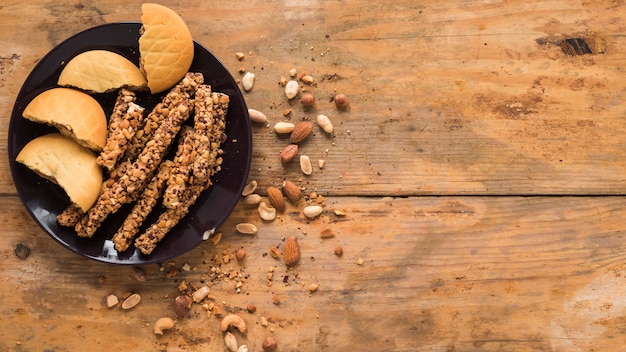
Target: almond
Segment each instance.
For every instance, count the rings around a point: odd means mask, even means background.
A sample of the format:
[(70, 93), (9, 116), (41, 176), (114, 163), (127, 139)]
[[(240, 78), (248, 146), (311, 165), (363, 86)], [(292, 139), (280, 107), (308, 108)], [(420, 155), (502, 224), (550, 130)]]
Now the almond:
[(286, 163), (290, 161), (297, 155), (298, 149), (298, 145), (296, 144), (291, 144), (289, 145), (288, 145), (281, 151), (280, 156), (281, 162)]
[(271, 186), (267, 188), (267, 194), (270, 202), (273, 207), (280, 212), (284, 211), (286, 207), (284, 197), (282, 193), (277, 187)]
[(300, 259), (300, 250), (299, 245), (295, 236), (291, 236), (286, 240), (283, 251), (283, 257), (285, 264), (289, 267), (294, 265), (298, 263)]
[(283, 191), (290, 202), (295, 203), (293, 204), (297, 203), (302, 196), (302, 192), (300, 188), (289, 180), (284, 180), (283, 185)]
[(296, 144), (301, 142), (308, 137), (312, 130), (313, 126), (310, 122), (306, 121), (302, 121), (295, 125), (294, 129), (291, 133), (290, 138), (291, 143), (292, 143)]

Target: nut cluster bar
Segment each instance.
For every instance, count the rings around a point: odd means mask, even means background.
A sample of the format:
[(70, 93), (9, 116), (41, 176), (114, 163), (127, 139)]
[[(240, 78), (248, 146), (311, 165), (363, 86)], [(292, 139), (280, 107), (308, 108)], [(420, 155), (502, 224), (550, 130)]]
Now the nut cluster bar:
[(163, 191), (166, 182), (169, 177), (173, 162), (169, 160), (165, 160), (159, 167), (158, 171), (151, 180), (143, 191), (141, 196), (135, 204), (127, 217), (112, 239), (117, 251), (120, 252), (127, 250), (140, 227), (156, 205)]
[[(189, 73), (177, 86), (170, 91), (164, 99), (177, 104), (170, 105), (166, 112), (161, 109), (157, 115), (167, 115), (158, 119), (163, 121), (156, 128), (150, 140), (146, 141), (145, 146), (133, 162), (131, 167), (108, 188), (104, 189), (92, 207), (75, 227), (77, 234), (81, 237), (91, 237), (109, 215), (118, 211), (128, 198), (137, 198), (145, 186), (152, 177), (179, 131), (183, 123), (189, 116), (193, 107), (192, 101), (190, 97), (195, 91), (198, 85), (204, 82), (202, 75)], [(135, 136), (142, 131), (140, 129)]]
[[(135, 245), (143, 254), (150, 254), (156, 246), (165, 236), (189, 211), (189, 207), (193, 205), (202, 192), (211, 185), (210, 177), (219, 170), (222, 159), (219, 155), (223, 153), (221, 146), (226, 125), (225, 120), (229, 102), (229, 97), (221, 93), (211, 93), (209, 86), (200, 86), (195, 96), (195, 108), (200, 110), (199, 114), (197, 109), (194, 121), (194, 149), (195, 155), (192, 176), (177, 193), (176, 201), (160, 215), (157, 221), (135, 240)], [(204, 168), (200, 174), (206, 176), (202, 177), (196, 176), (195, 162), (199, 155), (205, 155), (205, 161), (199, 163), (197, 167), (203, 166)], [(212, 104), (211, 109), (201, 106), (205, 104)], [(197, 144), (198, 140), (205, 141)], [(202, 136), (207, 136), (206, 141)], [(211, 125), (210, 129), (205, 126)]]
[(132, 102), (127, 104), (127, 109), (123, 116), (110, 124), (107, 140), (103, 149), (97, 159), (97, 164), (104, 167), (109, 171), (115, 168), (115, 167), (124, 154), (129, 142), (137, 131), (140, 124), (143, 119), (144, 108)]

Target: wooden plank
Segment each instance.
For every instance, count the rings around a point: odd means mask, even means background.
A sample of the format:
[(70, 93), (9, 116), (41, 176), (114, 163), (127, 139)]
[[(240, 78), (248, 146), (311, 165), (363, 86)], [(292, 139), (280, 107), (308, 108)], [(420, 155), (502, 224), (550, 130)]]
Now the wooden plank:
[[(146, 282), (136, 281), (131, 267), (104, 265), (74, 255), (34, 228), (17, 199), (0, 198), (0, 207), (5, 214), (0, 233), (3, 281), (0, 292), (3, 298), (0, 328), (3, 332), (1, 350), (76, 350), (87, 344), (96, 348), (118, 349), (221, 350), (222, 341), (216, 316), (208, 317), (199, 303), (192, 307), (190, 318), (178, 320), (176, 328), (162, 336), (152, 335), (152, 323), (162, 316), (174, 316), (172, 303), (181, 282), (210, 285), (217, 304), (226, 310), (238, 312), (248, 321), (249, 333), (238, 338), (257, 351), (264, 336), (272, 334), (279, 342), (280, 350), (334, 351), (342, 349), (365, 350), (374, 345), (381, 351), (422, 350), (426, 351), (475, 350), (483, 351), (620, 350), (626, 339), (622, 326), (625, 309), (625, 249), (622, 219), (626, 216), (626, 197), (453, 197), (381, 198), (336, 197), (328, 200), (323, 217), (308, 222), (293, 205), (274, 223), (258, 223), (256, 210), (240, 205), (220, 231), (224, 234), (217, 247), (208, 242), (168, 264), (178, 269), (176, 276), (160, 265), (145, 266)], [(235, 262), (219, 265), (224, 272), (238, 272), (247, 279), (237, 294), (234, 280), (211, 279), (212, 260), (243, 246), (249, 254), (243, 266)], [(290, 235), (298, 237), (303, 256), (299, 266), (289, 270), (279, 261), (266, 254), (271, 246), (279, 245)], [(135, 291), (144, 297), (137, 307), (128, 311), (105, 307), (105, 297), (111, 293), (119, 295), (126, 291)], [(238, 235), (234, 224), (245, 221), (257, 223), (261, 229), (256, 236)], [(12, 252), (17, 243), (30, 247), (30, 255), (22, 261)], [(272, 287), (266, 286), (266, 275), (270, 266), (276, 267)], [(320, 231), (329, 227), (336, 237), (321, 240)], [(331, 253), (337, 244), (345, 249), (342, 258)], [(249, 302), (257, 306), (254, 315), (243, 311)], [(345, 210), (346, 217), (335, 217), (333, 209)], [(317, 292), (308, 292), (309, 283), (319, 283)], [(270, 321), (268, 328), (259, 325), (261, 315)], [(280, 298), (280, 305), (273, 304), (274, 294)], [(191, 270), (182, 269), (186, 262)]]
[[(320, 113), (329, 115), (337, 126), (333, 137), (327, 138), (319, 131), (303, 145), (300, 152), (326, 161), (326, 167), (305, 182), (326, 194), (342, 195), (491, 194), (623, 194), (626, 159), (624, 139), (626, 128), (622, 77), (626, 42), (621, 22), (623, 6), (608, 1), (587, 3), (554, 0), (530, 4), (525, 1), (510, 1), (506, 4), (469, 1), (463, 3), (398, 1), (392, 6), (361, 1), (335, 2), (275, 2), (253, 1), (233, 7), (207, 2), (188, 7), (169, 4), (186, 19), (195, 38), (214, 52), (237, 78), (240, 66), (257, 74), (255, 88), (245, 96), (249, 106), (266, 112), (270, 127), (254, 126), (255, 150), (251, 177), (267, 185), (298, 172), (296, 165), (281, 165), (277, 156), (286, 142), (271, 133), (271, 124), (285, 119), (281, 113), (290, 106), (293, 111), (290, 120), (313, 119)], [(5, 35), (0, 53), (2, 65), (0, 85), (6, 93), (0, 102), (0, 125), (6, 134), (12, 102), (28, 72), (49, 49), (74, 33), (104, 22), (139, 19), (139, 10), (120, 1), (104, 1), (85, 6), (75, 1), (59, 4), (48, 1), (41, 7), (14, 2), (4, 5), (0, 27)], [(296, 101), (287, 102), (276, 82), (293, 67), (311, 73), (317, 82), (316, 87), (305, 87), (319, 97), (316, 108), (305, 112)], [(605, 37), (607, 49), (601, 54), (568, 57), (555, 43), (561, 37), (578, 35)], [(328, 99), (335, 92), (345, 92), (351, 97), (351, 110), (338, 113)], [(1, 181), (0, 193), (12, 192), (12, 184)], [(241, 63), (234, 57), (237, 50), (249, 54)], [(8, 180), (4, 167), (0, 179)], [(3, 154), (6, 143), (0, 143)]]

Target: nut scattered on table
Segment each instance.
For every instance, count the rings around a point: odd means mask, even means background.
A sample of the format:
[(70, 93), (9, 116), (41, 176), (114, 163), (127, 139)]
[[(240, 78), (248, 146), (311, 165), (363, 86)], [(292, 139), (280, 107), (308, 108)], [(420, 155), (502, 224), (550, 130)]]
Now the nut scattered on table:
[(277, 187), (271, 186), (267, 188), (267, 193), (270, 203), (276, 210), (280, 212), (284, 212), (286, 208), (284, 197), (282, 193)]
[(285, 95), (287, 99), (291, 99), (295, 97), (298, 93), (300, 88), (298, 82), (293, 80), (289, 80), (285, 85)]
[(277, 348), (277, 343), (276, 339), (272, 336), (268, 336), (263, 340), (262, 345), (262, 349), (265, 351), (275, 351)]
[(321, 206), (317, 205), (310, 205), (312, 206), (307, 206), (302, 210), (304, 215), (308, 218), (312, 219), (318, 216), (323, 212), (323, 208)]
[(141, 300), (141, 296), (139, 294), (135, 293), (129, 296), (123, 301), (122, 306), (121, 304), (122, 309), (127, 310), (132, 308), (139, 304)]
[(274, 207), (268, 205), (265, 202), (261, 201), (258, 206), (258, 212), (261, 219), (268, 221), (272, 221), (276, 218), (277, 214), (277, 209)]
[(174, 320), (168, 317), (162, 317), (157, 320), (154, 325), (153, 330), (154, 334), (159, 335), (163, 335), (165, 330), (168, 330), (173, 328), (175, 324)]
[(258, 110), (254, 109), (248, 109), (248, 111), (249, 117), (251, 121), (260, 123), (264, 123), (267, 121), (267, 117), (265, 114)]
[(304, 140), (309, 136), (312, 131), (313, 126), (310, 122), (306, 121), (302, 121), (295, 125), (293, 130), (290, 136), (290, 142), (294, 144), (298, 144)]
[(302, 196), (302, 192), (300, 188), (292, 182), (288, 180), (284, 180), (283, 183), (283, 191), (290, 202), (294, 204), (298, 202), (300, 200)]
[(230, 313), (223, 318), (221, 322), (220, 327), (223, 332), (228, 330), (229, 327), (232, 326), (238, 329), (241, 333), (245, 333), (247, 330), (247, 325), (244, 319), (240, 316), (236, 314), (232, 313)]
[(297, 155), (298, 151), (298, 145), (296, 144), (289, 144), (281, 151), (280, 156), (281, 162), (286, 163), (290, 161)]
[(233, 352), (237, 352), (238, 350), (238, 342), (234, 334), (230, 333), (231, 332), (226, 332), (224, 336), (224, 342), (229, 351)]
[(299, 262), (301, 254), (300, 253), (300, 249), (299, 245), (295, 236), (290, 236), (285, 242), (283, 250), (283, 259), (286, 265), (289, 267), (293, 266)]
[(300, 100), (300, 102), (303, 106), (307, 108), (312, 107), (315, 105), (315, 95), (311, 93), (307, 93), (303, 94)]
[(312, 165), (310, 159), (307, 155), (301, 155), (300, 158), (300, 165), (302, 173), (306, 175), (311, 175), (313, 170)]
[(275, 133), (280, 134), (286, 134), (290, 133), (294, 130), (295, 126), (295, 124), (288, 122), (279, 122), (274, 125), (274, 129)]
[(318, 114), (316, 118), (316, 122), (325, 133), (331, 134), (333, 133), (334, 127), (329, 117), (325, 115), (321, 114)]
[(240, 223), (236, 225), (236, 229), (239, 233), (252, 235), (257, 233), (258, 229), (254, 224), (248, 223)]
[(250, 72), (246, 72), (242, 78), (241, 80), (242, 84), (243, 87), (245, 91), (249, 91), (253, 88), (254, 82), (256, 77), (254, 73)]
[(344, 93), (340, 93), (336, 95), (335, 94), (334, 100), (333, 98), (335, 104), (338, 109), (342, 110), (347, 109), (349, 105), (349, 101), (347, 95), (343, 94)]

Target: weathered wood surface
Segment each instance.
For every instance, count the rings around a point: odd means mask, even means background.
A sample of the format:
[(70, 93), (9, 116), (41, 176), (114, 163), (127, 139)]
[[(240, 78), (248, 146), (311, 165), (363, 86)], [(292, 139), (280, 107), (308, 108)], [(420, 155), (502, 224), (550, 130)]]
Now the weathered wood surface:
[[(625, 281), (624, 257), (626, 166), (626, 92), (624, 85), (626, 58), (626, 4), (622, 1), (396, 1), (390, 2), (297, 0), (229, 2), (205, 1), (163, 1), (184, 17), (195, 39), (211, 50), (237, 78), (240, 66), (258, 75), (254, 89), (245, 95), (248, 106), (264, 111), (270, 118), (268, 125), (254, 125), (254, 152), (250, 178), (259, 181), (261, 191), (287, 177), (325, 197), (326, 210), (322, 218), (306, 222), (295, 205), (273, 223), (260, 223), (255, 210), (240, 204), (221, 230), (225, 236), (216, 248), (209, 242), (171, 262), (180, 272), (169, 277), (167, 264), (144, 267), (148, 280), (137, 282), (131, 268), (101, 264), (78, 257), (49, 238), (33, 223), (17, 196), (8, 171), (7, 132), (13, 102), (29, 72), (48, 51), (74, 33), (102, 23), (140, 20), (139, 4), (110, 0), (85, 3), (77, 1), (1, 2), (0, 7), (0, 167), (0, 253), (4, 285), (0, 285), (0, 350), (16, 351), (128, 350), (225, 351), (217, 320), (195, 304), (190, 319), (180, 319), (175, 329), (159, 337), (152, 333), (152, 323), (161, 316), (173, 316), (172, 301), (182, 280), (199, 285), (213, 266), (212, 257), (244, 246), (250, 254), (242, 270), (236, 262), (221, 265), (224, 270), (243, 271), (248, 277), (238, 294), (233, 280), (216, 280), (212, 285), (218, 306), (237, 312), (251, 302), (258, 307), (256, 314), (242, 313), (251, 327), (244, 340), (256, 352), (263, 338), (272, 333), (279, 342), (279, 351), (379, 350), (384, 351), (624, 351)], [(330, 139), (318, 130), (300, 149), (314, 160), (324, 158), (326, 166), (309, 177), (301, 176), (296, 164), (281, 165), (277, 154), (288, 141), (275, 135), (271, 127), (290, 106), (292, 121), (327, 113), (337, 128)], [(305, 112), (296, 101), (288, 104), (277, 81), (293, 67), (310, 73), (318, 83), (309, 89), (319, 98), (315, 109)], [(266, 253), (290, 234), (299, 237), (303, 253), (302, 263), (291, 272)], [(565, 36), (604, 39), (603, 52), (569, 57), (557, 44)], [(106, 308), (105, 296), (135, 291), (143, 296), (141, 304), (130, 311)], [(350, 95), (351, 108), (337, 113), (328, 98), (339, 91)], [(250, 237), (235, 234), (233, 225), (245, 221), (259, 224), (260, 234)], [(18, 244), (30, 248), (30, 255), (22, 260), (14, 253)], [(268, 267), (277, 266), (271, 288), (265, 283)], [(337, 236), (321, 241), (319, 232), (329, 227)], [(346, 251), (340, 259), (331, 253), (337, 244)], [(331, 209), (346, 210), (346, 217), (335, 217)], [(270, 319), (268, 328), (258, 324), (261, 315)], [(307, 285), (319, 282), (319, 290), (310, 294)], [(235, 58), (236, 51), (247, 53), (243, 62)], [(272, 302), (274, 294), (282, 300), (278, 306)]]

